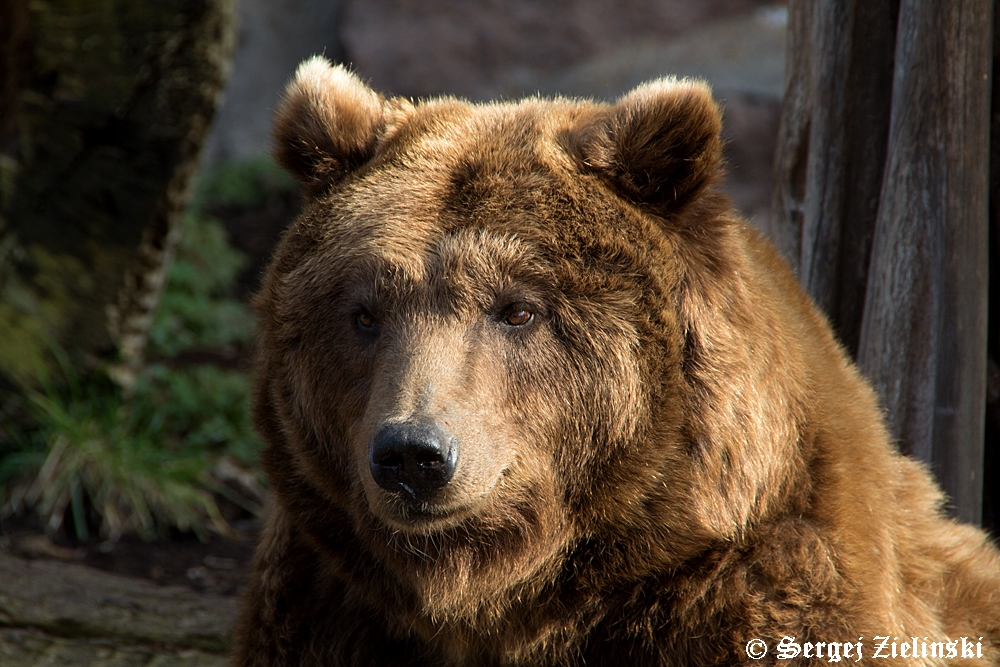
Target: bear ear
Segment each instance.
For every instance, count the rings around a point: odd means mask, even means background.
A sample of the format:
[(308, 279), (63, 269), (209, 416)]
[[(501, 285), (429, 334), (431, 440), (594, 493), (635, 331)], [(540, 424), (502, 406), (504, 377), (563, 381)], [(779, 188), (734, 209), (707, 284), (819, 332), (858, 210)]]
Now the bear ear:
[(694, 197), (719, 174), (721, 159), (721, 113), (705, 82), (687, 79), (664, 78), (641, 85), (621, 98), (605, 112), (593, 117), (578, 135), (578, 149), (585, 166), (602, 174), (625, 198), (637, 203), (654, 205), (664, 212), (675, 212)]
[(299, 66), (276, 112), (273, 124), (274, 154), (277, 161), (304, 184), (310, 196), (316, 196), (370, 159), (374, 154), (376, 143), (384, 128), (383, 98), (368, 87), (356, 76), (340, 65), (334, 66), (322, 56), (313, 56)]

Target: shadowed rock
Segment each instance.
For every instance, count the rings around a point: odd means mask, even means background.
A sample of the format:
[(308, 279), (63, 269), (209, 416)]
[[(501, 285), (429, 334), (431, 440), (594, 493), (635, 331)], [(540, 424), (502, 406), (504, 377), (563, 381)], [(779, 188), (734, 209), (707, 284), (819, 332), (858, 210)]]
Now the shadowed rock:
[(181, 665), (212, 666), (225, 664), (236, 599), (199, 593), (177, 586), (158, 586), (150, 582), (112, 575), (83, 566), (45, 561), (27, 561), (0, 553), (0, 664), (15, 667), (49, 664), (72, 665)]

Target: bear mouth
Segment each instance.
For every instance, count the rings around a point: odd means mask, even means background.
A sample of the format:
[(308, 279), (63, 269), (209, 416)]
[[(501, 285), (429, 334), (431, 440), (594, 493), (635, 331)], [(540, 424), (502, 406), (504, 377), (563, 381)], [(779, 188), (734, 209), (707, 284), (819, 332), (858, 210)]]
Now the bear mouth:
[(395, 530), (417, 533), (439, 532), (458, 526), (482, 513), (495, 503), (498, 488), (509, 475), (509, 467), (505, 467), (500, 473), (481, 488), (470, 488), (471, 485), (457, 485), (453, 483), (430, 492), (412, 493), (401, 484), (391, 491), (372, 484), (363, 484), (363, 493), (366, 497), (369, 514), (377, 520)]
[(474, 511), (468, 505), (448, 506), (428, 500), (417, 500), (401, 494), (392, 494), (376, 507), (371, 507), (372, 513), (382, 521), (394, 528), (410, 531), (423, 532), (430, 530), (440, 530), (455, 526), (466, 518)]

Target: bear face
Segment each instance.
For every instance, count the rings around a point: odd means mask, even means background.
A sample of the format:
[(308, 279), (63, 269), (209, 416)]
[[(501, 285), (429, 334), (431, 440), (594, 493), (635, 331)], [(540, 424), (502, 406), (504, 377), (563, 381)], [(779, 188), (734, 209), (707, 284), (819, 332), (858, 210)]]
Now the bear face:
[[(571, 664), (591, 650), (589, 665), (615, 659), (617, 632), (637, 663), (662, 664), (667, 645), (683, 664), (735, 663), (743, 632), (818, 632), (827, 627), (874, 634), (911, 612), (895, 597), (905, 584), (871, 579), (900, 569), (890, 546), (901, 496), (921, 505), (927, 534), (944, 534), (933, 507), (940, 499), (921, 469), (893, 454), (874, 399), (781, 259), (733, 214), (714, 184), (720, 172), (720, 114), (704, 84), (666, 79), (642, 86), (614, 104), (537, 99), (477, 106), (447, 98), (417, 103), (380, 97), (345, 70), (318, 58), (303, 63), (275, 116), (276, 158), (306, 186), (309, 205), (282, 240), (256, 304), (260, 327), (255, 423), (268, 442), (263, 461), (277, 500), (258, 558), (240, 641), (244, 664), (348, 664), (386, 651), (394, 663), (435, 664)], [(716, 647), (684, 647), (684, 636), (726, 631)], [(945, 627), (926, 618), (908, 617), (907, 627)], [(856, 592), (867, 589), (888, 604), (866, 603)]]
[[(524, 579), (564, 549), (573, 535), (598, 531), (601, 523), (629, 522), (629, 505), (647, 500), (651, 487), (674, 476), (658, 503), (683, 515), (691, 492), (679, 460), (685, 439), (684, 326), (674, 309), (684, 272), (659, 224), (635, 209), (635, 201), (679, 218), (717, 217), (719, 202), (703, 201), (693, 213), (686, 204), (716, 176), (719, 159), (719, 114), (706, 89), (696, 83), (667, 81), (638, 91), (610, 115), (605, 108), (539, 101), (479, 108), (447, 100), (415, 108), (398, 102), (385, 110), (352, 78), (318, 60), (305, 65), (278, 119), (279, 156), (316, 194), (309, 211), (291, 235), (307, 234), (312, 245), (281, 278), (280, 294), (259, 306), (274, 319), (275, 349), (288, 350), (278, 366), (309, 371), (283, 379), (293, 399), (284, 405), (283, 428), (308, 426), (309, 432), (289, 438), (290, 448), (325, 501), (347, 509), (359, 534), (376, 535), (369, 546), (404, 576), (424, 575), (426, 583), (452, 581), (456, 591), (470, 592), (468, 578), (485, 578), (488, 589), (511, 583), (511, 567)], [(396, 533), (439, 553), (428, 561), (390, 547)], [(678, 535), (663, 550), (681, 555), (706, 536)], [(339, 87), (334, 104), (314, 106), (308, 101)], [(340, 116), (315, 129), (307, 125), (334, 109)], [(667, 165), (664, 173), (647, 173), (641, 161)], [(666, 524), (698, 525), (690, 516)], [(503, 569), (490, 577), (490, 561)]]
[[(714, 504), (698, 505), (697, 466), (712, 465), (689, 452), (711, 434), (694, 420), (698, 375), (693, 349), (704, 347), (679, 306), (693, 280), (677, 247), (698, 245), (684, 236), (731, 233), (721, 199), (711, 195), (691, 204), (719, 173), (719, 112), (704, 85), (666, 80), (639, 90), (614, 108), (539, 100), (477, 108), (448, 99), (420, 106), (380, 100), (344, 71), (314, 59), (302, 67), (276, 120), (277, 156), (309, 188), (314, 200), (288, 235), (257, 306), (264, 315), (266, 380), (258, 397), (258, 419), (264, 432), (281, 431), (280, 461), (269, 465), (278, 493), (312, 508), (328, 505), (344, 513), (361, 548), (416, 595), (416, 606), (442, 615), (475, 608), (529, 581), (583, 538), (613, 543), (635, 532), (647, 553), (604, 554), (605, 568), (624, 577), (679, 562), (719, 534)], [(320, 543), (336, 531), (308, 519), (301, 527)], [(719, 272), (733, 271), (720, 251), (715, 258), (697, 257), (698, 268), (715, 261)], [(332, 560), (343, 556), (340, 544), (329, 546)], [(763, 511), (750, 503), (738, 512)], [(650, 531), (665, 538), (649, 544)], [(282, 487), (288, 476), (299, 486)]]

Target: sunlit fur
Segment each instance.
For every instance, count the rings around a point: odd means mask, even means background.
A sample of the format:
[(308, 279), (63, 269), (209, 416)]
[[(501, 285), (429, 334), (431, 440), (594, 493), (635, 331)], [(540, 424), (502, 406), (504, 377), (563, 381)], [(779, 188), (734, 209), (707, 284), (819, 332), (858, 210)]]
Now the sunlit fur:
[[(258, 552), (237, 635), (236, 665), (266, 667), (358, 665), (753, 665), (743, 650), (748, 640), (869, 641), (875, 635), (983, 638), (987, 658), (962, 664), (999, 664), (1000, 560), (984, 533), (942, 517), (942, 497), (923, 466), (896, 453), (883, 425), (876, 399), (773, 247), (735, 216), (714, 183), (720, 173), (720, 113), (703, 83), (667, 79), (643, 85), (614, 104), (558, 99), (474, 105), (450, 98), (413, 102), (379, 97), (348, 72), (315, 58), (303, 64), (275, 118), (276, 156), (309, 188), (310, 203), (283, 238), (256, 303), (260, 321), (254, 418), (268, 445), (262, 459), (276, 498)], [(367, 447), (380, 425), (415, 415), (434, 419), (460, 441), (459, 464), (449, 485), (418, 507), (372, 482)], [(533, 313), (523, 328), (503, 323), (508, 306)], [(923, 664), (879, 659), (861, 664)]]

